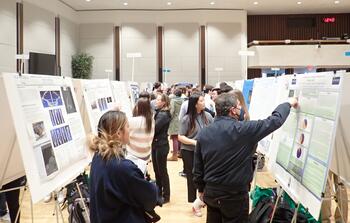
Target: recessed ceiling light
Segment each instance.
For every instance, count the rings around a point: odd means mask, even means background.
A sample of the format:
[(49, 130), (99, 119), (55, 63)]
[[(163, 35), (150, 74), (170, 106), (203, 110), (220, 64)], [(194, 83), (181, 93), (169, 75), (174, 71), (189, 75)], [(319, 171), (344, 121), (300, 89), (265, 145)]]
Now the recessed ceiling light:
[(256, 5), (260, 4), (256, 1), (252, 4)]
[(339, 4), (341, 2), (337, 0), (333, 2), (336, 4)]
[(215, 2), (210, 2), (210, 5), (215, 5)]
[(90, 2), (92, 0), (86, 0), (86, 2)]
[(126, 6), (129, 4), (126, 2), (124, 2), (123, 5)]
[(167, 6), (168, 4), (169, 6), (173, 4), (171, 2), (167, 2)]
[(298, 6), (299, 5), (303, 3), (300, 1), (297, 2)]

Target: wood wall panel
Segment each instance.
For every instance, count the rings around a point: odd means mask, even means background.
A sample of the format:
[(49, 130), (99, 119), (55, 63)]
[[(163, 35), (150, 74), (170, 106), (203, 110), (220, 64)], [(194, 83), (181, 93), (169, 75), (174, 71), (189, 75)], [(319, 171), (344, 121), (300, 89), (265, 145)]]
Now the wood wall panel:
[[(248, 42), (255, 40), (283, 40), (287, 39), (296, 40), (321, 39), (323, 37), (341, 37), (345, 33), (350, 34), (350, 13), (345, 14), (316, 14), (294, 15), (252, 15), (248, 16), (247, 25), (248, 29), (247, 32), (248, 38)], [(293, 28), (287, 26), (287, 22), (288, 18), (303, 18), (306, 17), (314, 17), (316, 21), (316, 25), (313, 27), (305, 27)], [(322, 19), (325, 17), (335, 17), (336, 20), (335, 23), (324, 23)]]

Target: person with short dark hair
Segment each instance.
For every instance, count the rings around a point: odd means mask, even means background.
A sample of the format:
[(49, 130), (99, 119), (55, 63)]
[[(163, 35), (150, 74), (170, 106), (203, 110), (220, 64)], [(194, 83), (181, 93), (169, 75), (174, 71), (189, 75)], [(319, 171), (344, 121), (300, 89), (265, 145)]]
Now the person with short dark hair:
[(234, 89), (230, 86), (228, 85), (226, 85), (221, 88), (219, 89), (221, 89), (221, 93), (228, 93)]
[(215, 100), (217, 116), (212, 124), (206, 128), (202, 129), (197, 138), (194, 161), (194, 181), (198, 189), (200, 196), (207, 205), (207, 223), (229, 222), (232, 223), (243, 223), (248, 222), (249, 202), (248, 196), (249, 186), (253, 176), (252, 157), (256, 143), (280, 127), (286, 120), (290, 112), (291, 107), (296, 108), (298, 104), (296, 98), (291, 98), (288, 103), (284, 103), (278, 106), (267, 119), (255, 121), (239, 121), (241, 111), (237, 104), (237, 98), (233, 94), (223, 93)]

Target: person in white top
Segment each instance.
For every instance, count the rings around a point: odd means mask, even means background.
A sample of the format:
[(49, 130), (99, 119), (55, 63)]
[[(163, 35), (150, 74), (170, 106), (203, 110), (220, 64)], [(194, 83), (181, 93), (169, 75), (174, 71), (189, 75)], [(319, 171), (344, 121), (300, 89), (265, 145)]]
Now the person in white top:
[(129, 118), (130, 138), (130, 142), (126, 145), (127, 153), (127, 158), (133, 161), (137, 165), (138, 165), (140, 169), (145, 168), (147, 163), (151, 157), (151, 146), (154, 134), (154, 130), (155, 126), (153, 115), (149, 99), (143, 97), (138, 99), (133, 111), (133, 117)]

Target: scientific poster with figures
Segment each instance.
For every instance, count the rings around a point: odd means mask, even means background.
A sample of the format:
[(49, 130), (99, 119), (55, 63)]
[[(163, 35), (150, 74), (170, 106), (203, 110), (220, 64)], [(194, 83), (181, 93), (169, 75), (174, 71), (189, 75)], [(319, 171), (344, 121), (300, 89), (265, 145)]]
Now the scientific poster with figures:
[(112, 90), (116, 101), (117, 106), (119, 106), (122, 112), (123, 111), (129, 117), (133, 116), (132, 115), (132, 105), (131, 100), (128, 95), (127, 87), (125, 82), (115, 81), (111, 81)]
[(244, 97), (247, 108), (249, 109), (252, 96), (253, 90), (254, 80), (244, 80), (243, 88), (242, 93)]
[(88, 164), (90, 162), (86, 147), (86, 137), (79, 110), (73, 89), (71, 79), (56, 76), (36, 75), (32, 75), (4, 74), (3, 77), (18, 141), (26, 174), (28, 181), (33, 202), (37, 202), (56, 189), (64, 186), (81, 173)]
[(342, 88), (342, 75), (335, 75), (332, 73), (322, 74), (316, 74), (298, 75), (290, 80), (289, 93), (289, 97), (298, 97), (300, 108), (296, 110), (292, 109), (290, 114), (286, 122), (279, 133), (279, 143), (277, 147), (277, 151), (276, 163), (273, 169), (273, 173), (278, 181), (286, 192), (295, 200), (303, 204), (317, 220), (318, 219), (324, 192), (333, 149), (339, 113)]
[(134, 82), (127, 82), (128, 86), (129, 94), (131, 102), (132, 107), (133, 109), (136, 103), (138, 98), (139, 98), (140, 90), (138, 83)]
[(85, 102), (86, 108), (88, 114), (92, 132), (97, 134), (97, 126), (100, 118), (103, 114), (116, 106), (115, 102), (111, 88), (110, 81), (107, 79), (102, 79), (98, 80), (81, 80), (81, 84)]

